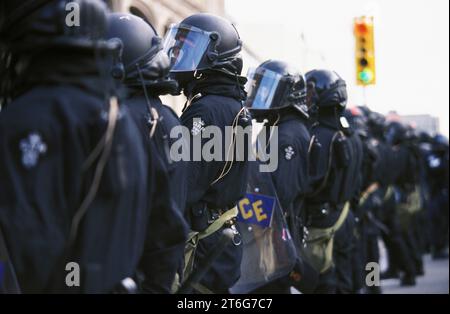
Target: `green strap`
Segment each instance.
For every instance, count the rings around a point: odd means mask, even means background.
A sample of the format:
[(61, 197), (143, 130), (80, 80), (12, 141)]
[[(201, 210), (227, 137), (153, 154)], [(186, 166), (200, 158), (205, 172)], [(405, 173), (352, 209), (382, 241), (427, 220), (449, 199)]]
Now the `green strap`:
[(335, 233), (342, 225), (345, 221), (349, 212), (350, 207), (350, 203), (348, 201), (344, 206), (344, 208), (342, 212), (339, 217), (338, 221), (336, 222), (334, 226), (330, 227), (332, 228), (332, 232)]
[(209, 224), (208, 228), (198, 234), (198, 239), (200, 240), (209, 236), (217, 231), (221, 228), (222, 228), (225, 223), (230, 220), (238, 216), (238, 210), (236, 206), (231, 209), (227, 211), (223, 214), (210, 225)]
[(394, 193), (394, 188), (390, 185), (389, 185), (387, 190), (383, 199), (383, 202), (385, 202), (389, 200), (392, 196)]
[(188, 238), (187, 242), (190, 243), (194, 244), (198, 243), (198, 240), (204, 239), (217, 231), (228, 221), (234, 218), (238, 215), (238, 210), (236, 206), (231, 209), (227, 211), (223, 214), (204, 230), (205, 231), (200, 232), (192, 231), (188, 234)]
[(203, 239), (211, 235), (219, 230), (228, 221), (234, 218), (238, 215), (238, 210), (236, 206), (235, 207), (227, 211), (223, 214), (204, 230), (205, 231), (199, 232), (191, 231), (188, 236), (188, 239), (186, 243), (184, 261), (185, 259), (184, 276), (185, 278), (191, 273), (194, 265), (195, 253), (198, 242)]
[(373, 183), (363, 192), (359, 200), (359, 206), (363, 206), (364, 204), (370, 196), (378, 190), (378, 185), (377, 183)]
[(350, 207), (350, 203), (348, 202), (346, 203), (345, 203), (344, 207), (338, 219), (334, 225), (328, 228), (311, 228), (311, 230), (315, 230), (319, 231), (316, 238), (312, 238), (307, 240), (307, 243), (312, 243), (323, 239), (326, 238), (332, 237), (337, 230), (341, 227), (348, 215)]

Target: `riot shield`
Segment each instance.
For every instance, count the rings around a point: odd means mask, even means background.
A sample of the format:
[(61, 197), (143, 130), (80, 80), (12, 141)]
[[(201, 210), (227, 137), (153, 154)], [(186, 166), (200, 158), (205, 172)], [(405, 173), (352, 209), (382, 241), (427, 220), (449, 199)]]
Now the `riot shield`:
[(288, 274), (294, 267), (297, 255), (294, 243), (290, 233), (272, 181), (270, 173), (258, 171), (259, 162), (252, 162), (246, 196), (238, 202), (239, 213), (237, 218), (237, 222), (242, 236), (243, 254), (241, 265), (241, 276), (238, 282), (230, 289), (231, 293), (238, 294), (248, 293), (272, 281)]

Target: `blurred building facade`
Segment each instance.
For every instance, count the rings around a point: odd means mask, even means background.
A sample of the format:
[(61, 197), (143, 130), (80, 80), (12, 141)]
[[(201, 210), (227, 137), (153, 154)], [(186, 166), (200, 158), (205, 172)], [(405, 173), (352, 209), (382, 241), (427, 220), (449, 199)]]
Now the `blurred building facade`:
[(432, 116), (428, 114), (405, 115), (401, 115), (395, 111), (389, 111), (386, 116), (388, 121), (398, 121), (411, 126), (418, 130), (427, 132), (431, 135), (436, 135), (434, 134), (440, 133), (440, 118)]
[(440, 132), (440, 129), (439, 118), (426, 114), (421, 114), (423, 115), (401, 115), (400, 118), (403, 122), (414, 126), (418, 129), (426, 132), (433, 135)]
[(162, 37), (172, 23), (177, 23), (189, 15), (200, 12), (208, 12), (223, 16), (225, 15), (225, 0), (108, 0), (110, 7), (113, 11), (122, 12), (129, 12), (138, 16), (139, 16), (153, 25)]

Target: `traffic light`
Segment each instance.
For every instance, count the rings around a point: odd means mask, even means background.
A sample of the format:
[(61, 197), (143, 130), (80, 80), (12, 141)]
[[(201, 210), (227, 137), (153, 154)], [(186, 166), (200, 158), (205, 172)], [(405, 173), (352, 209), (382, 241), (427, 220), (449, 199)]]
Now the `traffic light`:
[(374, 30), (373, 17), (368, 17), (365, 16), (361, 17), (355, 18), (354, 23), (354, 32), (356, 43), (355, 47), (356, 71), (356, 76), (357, 84), (365, 86), (368, 85), (372, 85), (376, 83), (375, 59), (374, 42)]

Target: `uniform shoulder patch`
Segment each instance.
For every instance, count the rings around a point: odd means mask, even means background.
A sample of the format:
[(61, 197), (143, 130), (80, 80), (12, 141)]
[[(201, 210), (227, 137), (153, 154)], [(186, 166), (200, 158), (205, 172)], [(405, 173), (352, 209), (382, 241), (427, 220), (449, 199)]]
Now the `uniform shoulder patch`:
[(19, 147), (22, 153), (21, 161), (23, 166), (27, 169), (30, 169), (36, 166), (39, 160), (40, 155), (46, 154), (47, 149), (47, 145), (42, 139), (41, 135), (36, 132), (31, 132), (25, 139), (20, 140)]
[(193, 118), (193, 122), (191, 132), (192, 135), (195, 136), (199, 134), (203, 131), (205, 127), (205, 123), (203, 119), (199, 118)]
[(285, 145), (282, 148), (283, 153), (284, 151), (284, 155), (285, 159), (289, 161), (295, 157), (297, 153), (292, 145)]

